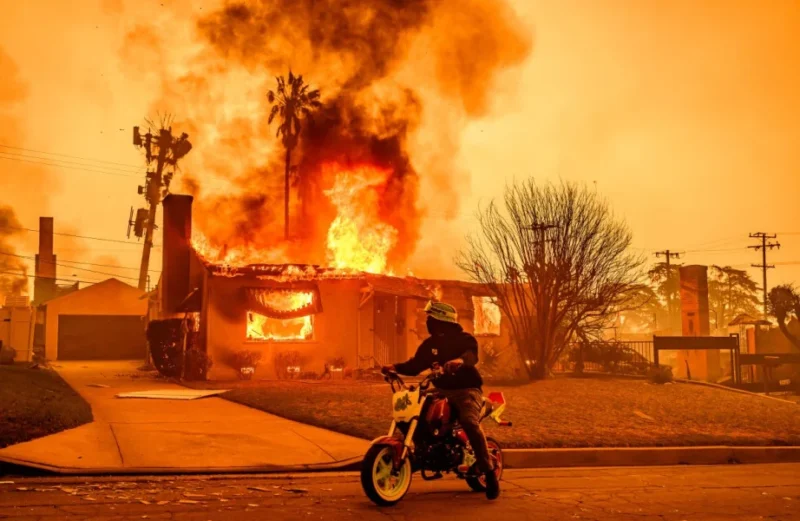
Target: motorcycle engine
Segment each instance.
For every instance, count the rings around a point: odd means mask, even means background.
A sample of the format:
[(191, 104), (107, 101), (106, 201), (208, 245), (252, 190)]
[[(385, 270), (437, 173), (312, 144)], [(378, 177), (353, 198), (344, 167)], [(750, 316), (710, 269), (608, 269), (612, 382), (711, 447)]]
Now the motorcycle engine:
[(453, 469), (459, 465), (463, 459), (463, 447), (459, 444), (457, 444), (447, 441), (433, 443), (425, 447), (423, 458), (425, 462), (425, 468), (432, 471), (438, 471), (445, 472)]

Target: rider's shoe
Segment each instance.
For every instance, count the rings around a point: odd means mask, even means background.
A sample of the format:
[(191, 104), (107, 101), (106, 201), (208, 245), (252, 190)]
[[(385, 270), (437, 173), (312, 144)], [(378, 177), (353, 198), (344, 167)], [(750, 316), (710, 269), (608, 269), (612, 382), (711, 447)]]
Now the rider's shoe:
[(486, 490), (486, 497), (490, 500), (494, 500), (498, 498), (500, 494), (500, 488), (499, 481), (495, 472), (490, 472), (485, 474)]

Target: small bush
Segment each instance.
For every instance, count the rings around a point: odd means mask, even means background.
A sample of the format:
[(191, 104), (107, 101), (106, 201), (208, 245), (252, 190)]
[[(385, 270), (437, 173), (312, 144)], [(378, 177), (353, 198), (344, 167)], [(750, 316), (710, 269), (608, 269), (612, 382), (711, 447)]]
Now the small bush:
[(2, 341), (0, 341), (0, 364), (5, 365), (12, 365), (17, 355), (17, 351), (13, 348), (9, 346), (4, 346)]
[(180, 378), (182, 371), (183, 332), (181, 319), (169, 319), (165, 320), (149, 321), (146, 334), (153, 363), (160, 374), (167, 377)]
[(198, 349), (190, 349), (186, 351), (186, 356), (185, 360), (186, 368), (184, 376), (188, 381), (199, 381), (206, 380), (208, 372), (213, 365), (211, 357), (206, 354), (205, 352)]
[(648, 374), (650, 381), (657, 384), (663, 384), (668, 383), (673, 381), (673, 376), (672, 367), (670, 366), (661, 365), (661, 366), (651, 368)]
[(301, 357), (298, 351), (275, 352), (273, 360), (277, 378), (280, 379), (290, 379), (299, 376), (299, 371), (296, 369), (300, 367)]
[(242, 379), (248, 379), (252, 378), (253, 373), (260, 363), (262, 357), (262, 353), (258, 351), (248, 350), (241, 350), (231, 355), (229, 365), (235, 369), (239, 378)]

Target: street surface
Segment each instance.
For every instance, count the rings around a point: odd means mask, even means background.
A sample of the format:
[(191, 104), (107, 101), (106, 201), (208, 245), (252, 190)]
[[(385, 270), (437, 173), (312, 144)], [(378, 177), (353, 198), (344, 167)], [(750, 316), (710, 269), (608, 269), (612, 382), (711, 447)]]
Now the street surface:
[(70, 520), (152, 520), (165, 519), (182, 521), (343, 519), (386, 520), (458, 519), (463, 520), (630, 520), (634, 519), (691, 520), (800, 519), (800, 464), (751, 465), (529, 470), (507, 472), (502, 498), (490, 503), (481, 494), (471, 493), (463, 482), (447, 478), (433, 483), (416, 479), (404, 501), (394, 508), (380, 509), (368, 502), (362, 494), (357, 474), (351, 473), (280, 476), (215, 476), (136, 478), (0, 478), (0, 520), (9, 521), (65, 519)]

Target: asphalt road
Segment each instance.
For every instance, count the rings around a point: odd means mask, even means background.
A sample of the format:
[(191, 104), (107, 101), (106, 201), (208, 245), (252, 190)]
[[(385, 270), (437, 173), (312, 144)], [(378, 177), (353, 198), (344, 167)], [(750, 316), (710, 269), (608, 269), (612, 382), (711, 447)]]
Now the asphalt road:
[(368, 502), (361, 492), (358, 476), (352, 473), (287, 476), (219, 476), (136, 478), (0, 478), (0, 517), (3, 521), (67, 519), (172, 520), (302, 520), (306, 519), (411, 520), (431, 519), (488, 520), (560, 519), (623, 520), (633, 519), (690, 520), (800, 519), (800, 464), (701, 466), (507, 471), (502, 498), (490, 503), (480, 494), (470, 492), (463, 482), (448, 478), (432, 483), (416, 479), (403, 503), (391, 509), (379, 509)]

